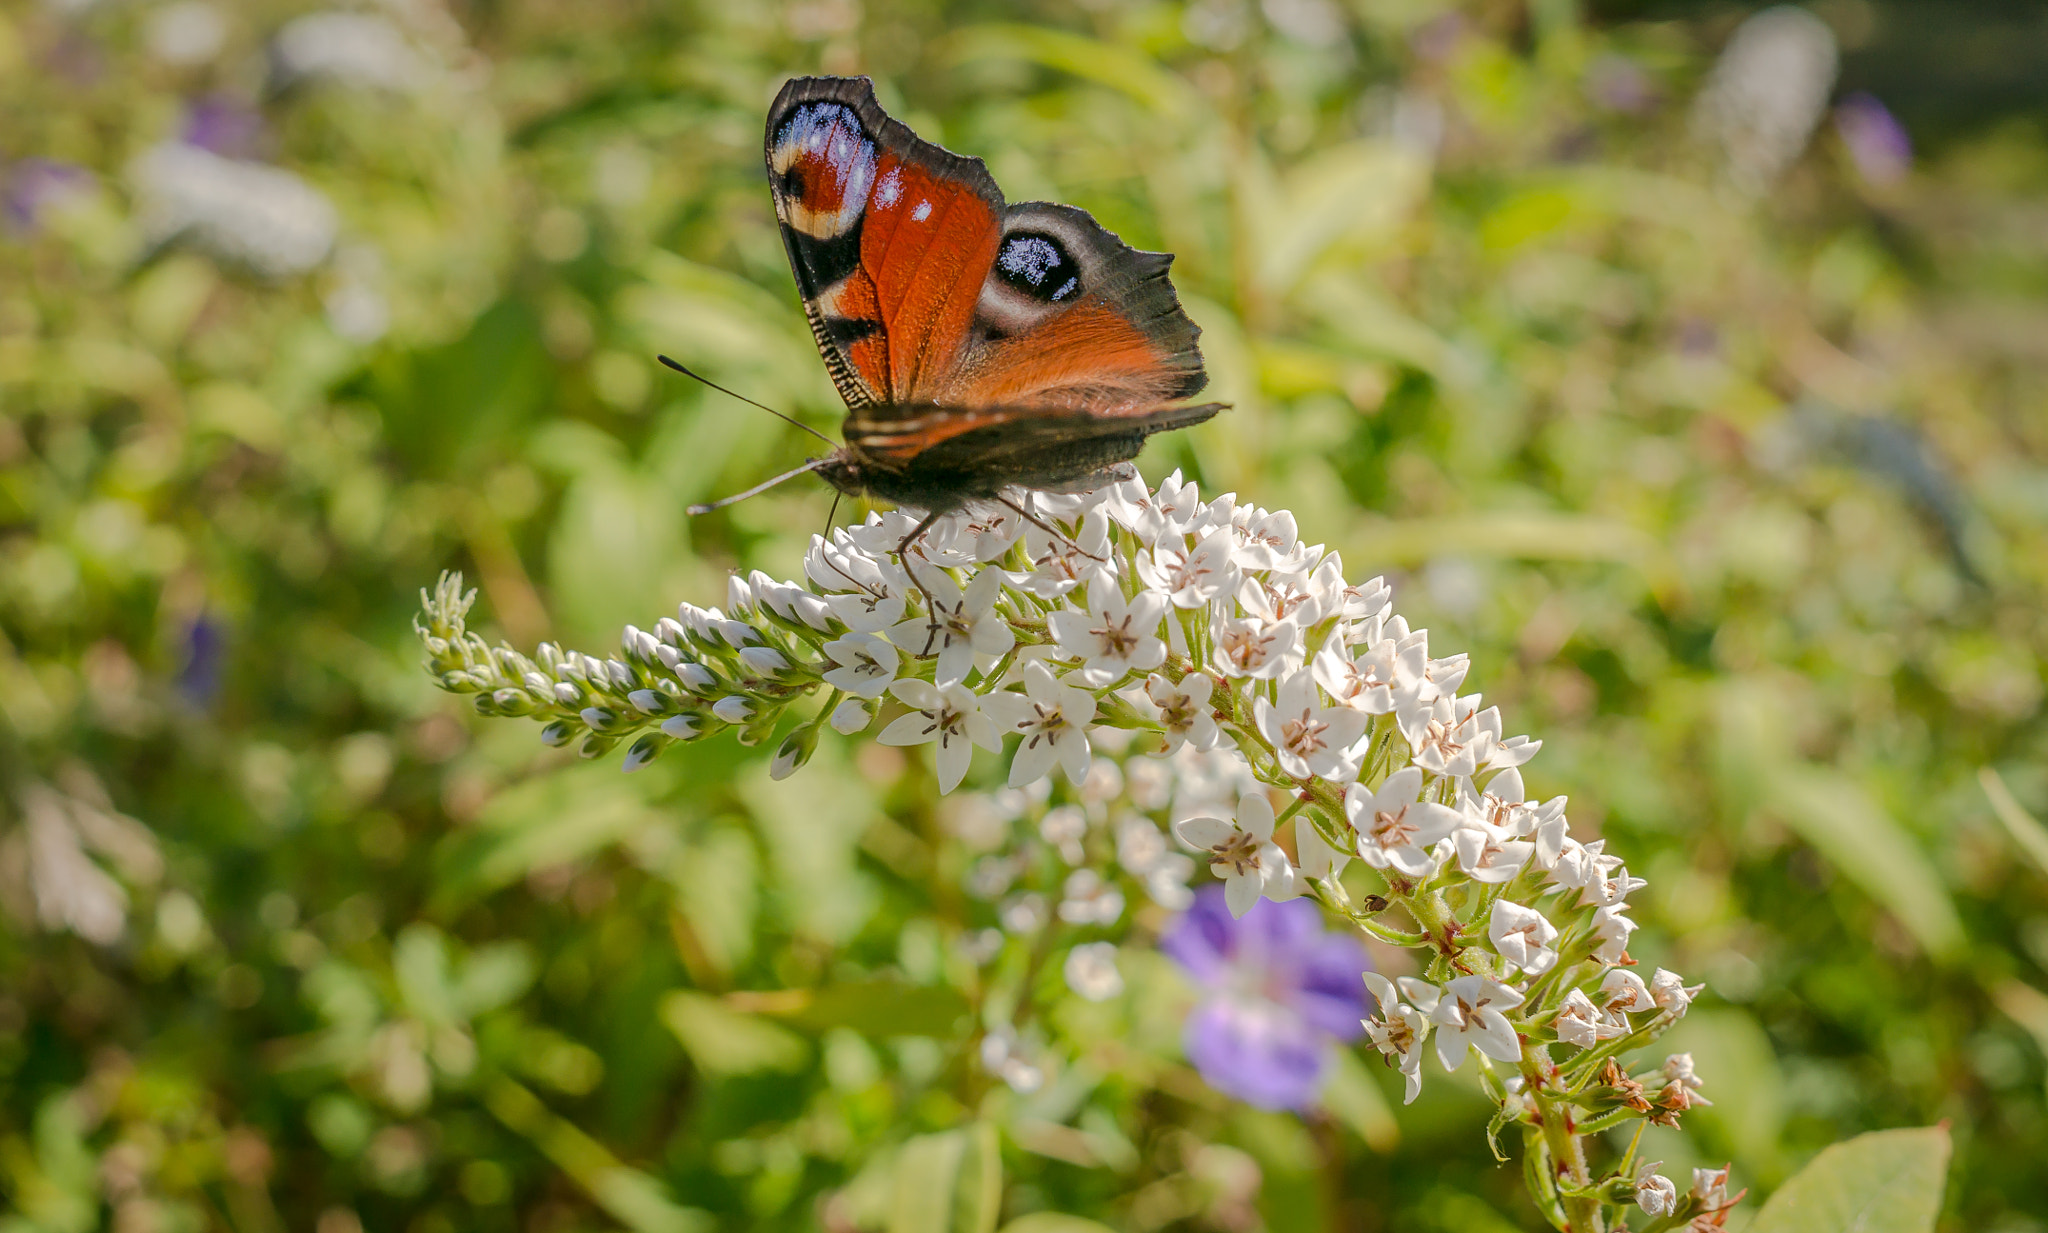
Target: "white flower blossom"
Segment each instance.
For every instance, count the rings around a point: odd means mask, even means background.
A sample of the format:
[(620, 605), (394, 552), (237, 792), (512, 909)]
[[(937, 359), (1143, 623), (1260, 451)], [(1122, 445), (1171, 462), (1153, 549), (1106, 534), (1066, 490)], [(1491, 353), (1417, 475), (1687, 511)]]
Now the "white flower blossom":
[(937, 654), (935, 683), (944, 686), (960, 683), (974, 667), (976, 655), (1001, 656), (1015, 646), (1015, 632), (994, 606), (1000, 595), (1003, 578), (999, 571), (983, 570), (962, 592), (943, 573), (925, 581), (932, 594), (932, 612), (928, 618), (913, 618), (896, 626), (889, 634), (893, 643), (914, 654)]
[(1684, 1016), (1695, 996), (1704, 988), (1704, 984), (1685, 985), (1680, 975), (1660, 967), (1656, 969), (1648, 985), (1650, 994), (1658, 1009), (1670, 1014), (1675, 1018)]
[(1214, 748), (1220, 736), (1210, 701), (1215, 685), (1214, 679), (1200, 672), (1190, 672), (1177, 683), (1155, 672), (1147, 678), (1144, 690), (1146, 696), (1157, 709), (1167, 743), (1164, 753), (1170, 754), (1184, 743), (1197, 750), (1204, 751)]
[(1419, 1092), (1421, 1083), (1420, 1068), (1424, 1045), (1431, 1027), (1431, 1016), (1439, 1005), (1440, 991), (1428, 982), (1405, 976), (1395, 982), (1376, 972), (1366, 971), (1362, 976), (1375, 1001), (1375, 1014), (1362, 1022), (1372, 1043), (1384, 1056), (1399, 1058), (1399, 1067), (1406, 1084), (1405, 1104), (1412, 1104)]
[(1685, 1091), (1687, 1104), (1709, 1105), (1713, 1103), (1700, 1094), (1704, 1083), (1695, 1070), (1693, 1057), (1690, 1052), (1669, 1054), (1659, 1071), (1667, 1083), (1676, 1085)]
[(1085, 690), (1063, 683), (1040, 663), (1029, 663), (1024, 671), (1025, 694), (999, 693), (988, 695), (984, 704), (991, 708), (1003, 730), (1016, 732), (1023, 736), (1013, 761), (1008, 783), (1014, 787), (1044, 778), (1056, 764), (1064, 769), (1071, 783), (1083, 782), (1091, 759), (1087, 729), (1096, 712), (1096, 698)]
[(829, 684), (855, 697), (872, 700), (884, 694), (898, 673), (901, 659), (897, 646), (875, 633), (850, 633), (842, 637), (825, 643), (822, 648), (827, 657), (838, 666), (824, 673), (824, 678)]
[(1258, 728), (1272, 744), (1284, 772), (1297, 779), (1317, 777), (1340, 783), (1356, 777), (1358, 766), (1347, 757), (1348, 750), (1364, 733), (1367, 719), (1363, 712), (1349, 708), (1324, 706), (1309, 671), (1297, 671), (1280, 684), (1276, 703), (1269, 704), (1263, 696), (1255, 699), (1254, 716)]
[(1615, 968), (1606, 973), (1602, 980), (1596, 1001), (1606, 1013), (1638, 1013), (1658, 1009), (1642, 979), (1633, 972), (1623, 968)]
[(1628, 905), (1621, 904), (1596, 909), (1592, 930), (1596, 943), (1592, 956), (1605, 964), (1620, 963), (1625, 955), (1628, 938), (1638, 925), (1621, 913)]
[(1654, 1171), (1662, 1162), (1652, 1162), (1645, 1165), (1635, 1184), (1635, 1201), (1645, 1214), (1653, 1218), (1670, 1216), (1677, 1206), (1678, 1196), (1675, 1184), (1668, 1178)]
[(1358, 854), (1365, 863), (1377, 869), (1392, 869), (1411, 878), (1426, 877), (1436, 866), (1430, 848), (1451, 833), (1461, 818), (1457, 812), (1436, 802), (1418, 802), (1423, 772), (1412, 766), (1395, 771), (1375, 790), (1355, 782), (1345, 793), (1346, 816), (1358, 833)]
[(1225, 882), (1226, 903), (1234, 916), (1242, 917), (1261, 896), (1282, 901), (1299, 895), (1295, 872), (1286, 855), (1272, 840), (1275, 823), (1274, 809), (1263, 793), (1250, 793), (1240, 800), (1234, 822), (1211, 817), (1188, 818), (1175, 825), (1175, 833), (1191, 847), (1208, 851), (1212, 871)]
[(1557, 928), (1539, 912), (1504, 898), (1495, 904), (1490, 918), (1488, 936), (1498, 954), (1529, 976), (1541, 975), (1555, 965), (1559, 955), (1550, 945), (1558, 936)]
[(1433, 1013), (1439, 1059), (1448, 1070), (1456, 1070), (1466, 1057), (1468, 1045), (1497, 1060), (1513, 1062), (1521, 1059), (1520, 1039), (1501, 1011), (1521, 1005), (1525, 998), (1520, 992), (1488, 976), (1473, 974), (1454, 978), (1443, 987), (1443, 995)]
[(1590, 1048), (1600, 1040), (1609, 1038), (1614, 1034), (1609, 1021), (1583, 991), (1573, 988), (1566, 995), (1553, 1021), (1553, 1028), (1561, 1042), (1583, 1048)]
[(1228, 531), (1213, 530), (1191, 546), (1178, 536), (1164, 539), (1149, 551), (1137, 553), (1136, 570), (1141, 583), (1164, 596), (1173, 607), (1188, 610), (1202, 609), (1235, 589), (1238, 572)]
[(1062, 652), (1084, 662), (1078, 678), (1085, 684), (1099, 686), (1118, 681), (1131, 671), (1148, 671), (1164, 662), (1167, 647), (1156, 635), (1168, 606), (1166, 599), (1155, 592), (1141, 591), (1128, 601), (1113, 581), (1100, 573), (1087, 590), (1088, 604), (1083, 612), (1063, 611), (1052, 613), (1047, 621)]
[(1064, 977), (1070, 989), (1086, 1000), (1096, 1002), (1105, 1001), (1120, 994), (1124, 988), (1124, 982), (1116, 964), (1117, 947), (1113, 942), (1102, 941), (1080, 944), (1070, 950), (1064, 964)]
[(1212, 633), (1214, 644), (1213, 664), (1225, 677), (1245, 677), (1257, 680), (1275, 679), (1297, 668), (1302, 660), (1302, 639), (1299, 629), (1290, 621), (1267, 622), (1255, 617), (1225, 619), (1214, 622)]
[(902, 746), (936, 742), (935, 764), (941, 794), (950, 792), (964, 778), (974, 744), (991, 751), (1001, 748), (996, 726), (984, 711), (981, 699), (958, 683), (941, 688), (926, 681), (907, 679), (894, 682), (888, 691), (913, 710), (890, 723), (877, 738), (883, 744)]

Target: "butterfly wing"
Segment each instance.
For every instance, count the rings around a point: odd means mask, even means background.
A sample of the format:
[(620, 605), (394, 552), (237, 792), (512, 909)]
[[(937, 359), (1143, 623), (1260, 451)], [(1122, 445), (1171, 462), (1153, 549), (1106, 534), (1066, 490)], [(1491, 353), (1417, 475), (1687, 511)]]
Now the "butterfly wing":
[(1000, 245), (1004, 198), (980, 160), (956, 156), (922, 139), (882, 111), (866, 78), (798, 78), (785, 85), (769, 112), (764, 148), (778, 220), (811, 327), (830, 374), (851, 410), (911, 400), (918, 388), (944, 380), (946, 369), (958, 361), (984, 281)]
[[(942, 425), (947, 410), (1008, 408), (1001, 421), (1013, 424), (1050, 410), (1095, 417), (1141, 418), (1197, 392), (1206, 381), (1196, 341), (1199, 331), (1183, 312), (1167, 276), (1171, 256), (1131, 250), (1081, 209), (1046, 203), (1007, 204), (981, 160), (957, 156), (923, 140), (881, 110), (866, 79), (802, 78), (788, 82), (770, 111), (764, 147), (778, 218), (815, 338), (849, 410), (848, 444), (869, 436), (938, 441), (994, 426), (968, 415)], [(907, 416), (921, 419), (917, 434), (901, 434)]]

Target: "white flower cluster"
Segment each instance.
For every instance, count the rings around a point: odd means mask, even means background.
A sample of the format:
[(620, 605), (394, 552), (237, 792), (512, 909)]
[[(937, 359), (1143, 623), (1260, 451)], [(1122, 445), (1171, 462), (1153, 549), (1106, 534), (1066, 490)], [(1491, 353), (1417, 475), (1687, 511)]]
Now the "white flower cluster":
[[(1037, 800), (1040, 840), (1078, 867), (1092, 818), (1115, 831), (1116, 864), (1162, 906), (1187, 903), (1188, 858), (1167, 848), (1158, 818), (1225, 883), (1229, 910), (1308, 895), (1370, 936), (1424, 953), (1421, 975), (1364, 974), (1378, 1007), (1365, 1028), (1416, 1096), (1425, 1039), (1454, 1070), (1471, 1052), (1522, 1068), (1519, 1107), (1533, 1108), (1675, 1022), (1699, 988), (1660, 968), (1646, 983), (1632, 969), (1628, 896), (1645, 885), (1599, 842), (1571, 837), (1563, 799), (1529, 800), (1521, 772), (1541, 743), (1505, 732), (1499, 711), (1466, 692), (1467, 656), (1431, 656), (1426, 631), (1408, 627), (1381, 578), (1349, 584), (1338, 554), (1301, 540), (1292, 515), (1200, 494), (1176, 472), (1153, 492), (1133, 476), (1086, 495), (1015, 494), (1016, 503), (941, 518), (899, 558), (916, 519), (896, 511), (811, 542), (803, 587), (756, 574), (732, 580), (723, 610), (686, 605), (648, 632), (628, 627), (620, 656), (601, 661), (544, 645), (537, 660), (486, 645), (461, 627), (468, 599), (445, 579), (421, 627), (443, 687), (472, 694), (485, 713), (537, 716), (553, 744), (578, 736), (591, 757), (633, 737), (627, 769), (645, 764), (666, 744), (737, 726), (744, 741), (766, 741), (796, 701), (821, 690), (826, 700), (781, 739), (771, 770), (785, 776), (810, 758), (821, 724), (851, 735), (884, 720), (877, 739), (892, 746), (930, 745), (941, 793), (963, 783), (977, 749), (1009, 758), (996, 839)], [(1106, 927), (1123, 916), (1124, 896), (1094, 868), (1074, 868), (1054, 908), (1038, 891), (1004, 900), (997, 917), (1014, 933), (1051, 921)], [(1614, 1071), (1617, 1111), (1665, 1118), (1698, 1101), (1688, 1059), (1683, 1077), (1652, 1077), (1663, 1103), (1652, 1105), (1645, 1085)], [(1084, 997), (1109, 997), (1120, 987), (1109, 951), (1099, 946), (1069, 956), (1068, 983)], [(991, 901), (1005, 894), (1021, 858), (982, 857), (968, 888)], [(1043, 808), (1055, 769), (1079, 803)], [(1580, 1052), (1554, 1065), (1544, 1051), (1555, 1041)], [(1395, 908), (1414, 922), (1410, 932), (1384, 918)]]

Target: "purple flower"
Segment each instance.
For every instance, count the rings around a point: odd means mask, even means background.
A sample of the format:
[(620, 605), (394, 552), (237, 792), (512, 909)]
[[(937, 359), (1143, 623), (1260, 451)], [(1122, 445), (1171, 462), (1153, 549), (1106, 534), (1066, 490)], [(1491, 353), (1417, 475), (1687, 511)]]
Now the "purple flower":
[(1185, 1053), (1207, 1082), (1222, 1092), (1264, 1109), (1303, 1109), (1314, 1103), (1333, 1042), (1359, 1038), (1368, 1003), (1360, 975), (1371, 966), (1363, 946), (1351, 936), (1323, 931), (1320, 912), (1311, 902), (1259, 900), (1241, 919), (1232, 919), (1221, 885), (1211, 884), (1200, 889), (1191, 908), (1172, 923), (1160, 947), (1209, 993), (1186, 1022)]
[(261, 153), (266, 135), (264, 119), (257, 111), (233, 99), (222, 95), (210, 95), (194, 101), (188, 105), (181, 133), (182, 141), (226, 158), (248, 159)]
[(75, 165), (38, 158), (27, 158), (0, 170), (0, 211), (12, 229), (21, 232), (33, 232), (46, 212), (88, 189), (94, 181), (91, 173)]
[(1835, 124), (1858, 172), (1867, 183), (1880, 187), (1897, 183), (1909, 172), (1912, 162), (1912, 147), (1909, 135), (1884, 104), (1871, 94), (1859, 92), (1846, 97), (1835, 109)]

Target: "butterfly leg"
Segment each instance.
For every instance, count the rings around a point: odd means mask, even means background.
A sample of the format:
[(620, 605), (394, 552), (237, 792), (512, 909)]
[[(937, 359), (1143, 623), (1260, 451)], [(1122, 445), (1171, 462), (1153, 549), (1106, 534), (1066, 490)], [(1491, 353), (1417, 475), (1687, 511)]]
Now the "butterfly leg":
[(1047, 523), (1026, 508), (1010, 501), (1008, 498), (998, 495), (995, 500), (1012, 510), (1031, 524), (1055, 539), (1055, 541), (1065, 543), (1076, 553), (1093, 561), (1106, 563), (1110, 558), (1091, 553), (1081, 547), (1071, 538), (1054, 526)]
[(924, 600), (929, 620), (927, 641), (920, 655), (929, 655), (939, 629), (938, 606), (932, 593), (915, 573), (909, 554), (909, 549), (922, 538), (944, 511), (934, 510), (927, 513), (900, 542), (896, 552), (904, 571)]

